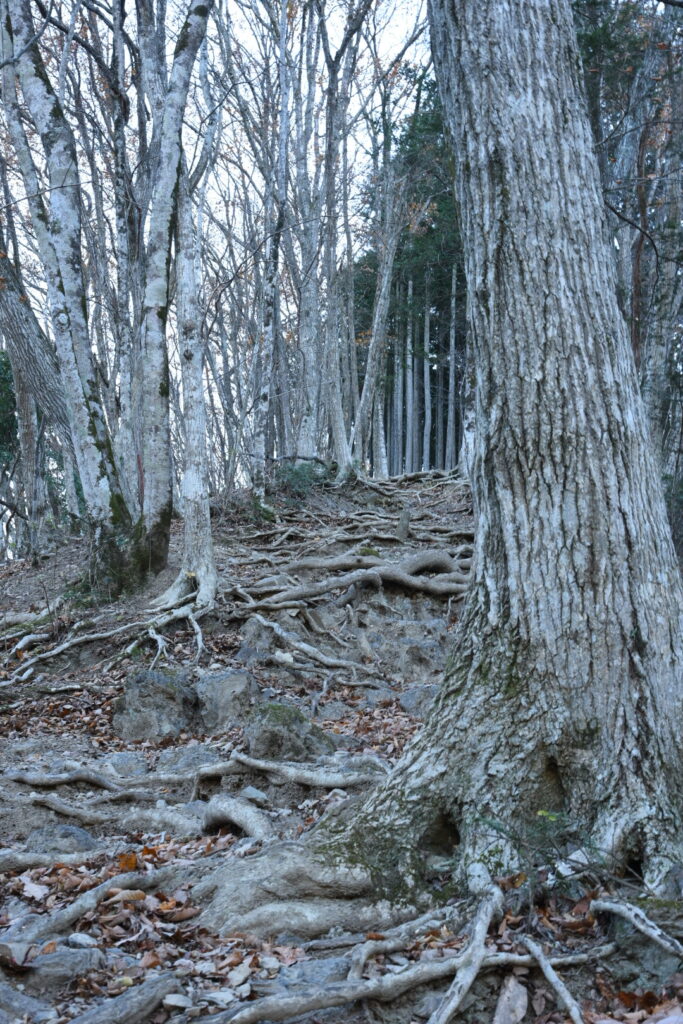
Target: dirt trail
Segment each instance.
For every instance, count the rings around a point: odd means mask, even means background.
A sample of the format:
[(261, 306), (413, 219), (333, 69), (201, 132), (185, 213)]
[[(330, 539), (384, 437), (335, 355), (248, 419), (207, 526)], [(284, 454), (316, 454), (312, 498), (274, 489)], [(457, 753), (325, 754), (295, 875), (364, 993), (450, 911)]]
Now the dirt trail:
[[(369, 1019), (408, 1024), (434, 1014), (468, 946), (470, 906), (452, 900), (411, 922), (380, 922), (349, 901), (348, 920), (322, 940), (306, 934), (305, 922), (292, 918), (290, 930), (272, 935), (265, 922), (231, 933), (216, 925), (197, 885), (223, 866), (245, 864), (260, 851), (308, 832), (325, 815), (344, 816), (389, 769), (422, 719), (440, 680), (471, 565), (472, 521), (467, 487), (457, 478), (431, 473), (402, 481), (275, 495), (273, 519), (257, 519), (245, 504), (215, 510), (214, 523), (220, 582), (216, 608), (201, 617), (163, 618), (149, 610), (151, 601), (176, 576), (179, 532), (175, 530), (168, 570), (142, 593), (115, 603), (90, 606), (76, 579), (87, 554), (75, 540), (38, 566), (12, 565), (0, 569), (0, 775), (0, 1021), (76, 1021), (80, 1024), (205, 1019), (213, 1023), (292, 1019), (355, 1024)], [(677, 1012), (675, 987), (657, 992), (654, 1004), (638, 994), (676, 971), (678, 951), (645, 944), (617, 959), (585, 896), (548, 901), (543, 928), (562, 940), (560, 963), (579, 961), (579, 988), (615, 1014), (619, 989), (635, 985), (637, 1019), (645, 1019), (654, 1006)], [(516, 939), (514, 879), (502, 923), (491, 928), (463, 1020), (489, 1020), (496, 1005), (518, 1007), (500, 1020), (551, 1020), (556, 997), (531, 952)], [(432, 864), (435, 907), (448, 880), (447, 865)], [(483, 935), (495, 908), (484, 902), (477, 913)], [(499, 994), (504, 965), (517, 972)], [(609, 972), (595, 968), (611, 952)]]

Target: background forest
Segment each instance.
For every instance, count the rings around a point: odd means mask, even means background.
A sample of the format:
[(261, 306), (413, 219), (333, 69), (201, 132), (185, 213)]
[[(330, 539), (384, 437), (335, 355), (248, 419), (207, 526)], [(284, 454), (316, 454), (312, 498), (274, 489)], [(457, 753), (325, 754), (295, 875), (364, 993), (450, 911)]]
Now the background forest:
[[(239, 3), (212, 7), (84, 2), (29, 5), (3, 0), (0, 255), (0, 542), (4, 557), (36, 556), (64, 532), (86, 532), (93, 540), (93, 569), (109, 592), (165, 564), (172, 509), (185, 516), (185, 579), (192, 574), (206, 603), (215, 586), (209, 532), (209, 505), (245, 486), (263, 506), (272, 482), (365, 474), (378, 478), (429, 468), (465, 468), (473, 414), (467, 367), (467, 299), (453, 188), (453, 165), (428, 56), (423, 12), (404, 4), (325, 5), (321, 3)], [(677, 542), (683, 529), (681, 375), (681, 12), (674, 7), (617, 0), (579, 0), (574, 6), (586, 87), (619, 273), (620, 305), (628, 322)]]

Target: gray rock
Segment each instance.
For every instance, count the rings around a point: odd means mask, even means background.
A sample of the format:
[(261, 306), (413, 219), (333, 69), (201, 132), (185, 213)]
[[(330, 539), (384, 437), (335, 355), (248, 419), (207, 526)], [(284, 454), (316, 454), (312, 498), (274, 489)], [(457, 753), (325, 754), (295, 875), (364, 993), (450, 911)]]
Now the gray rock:
[(11, 1017), (4, 1011), (0, 1009), (0, 1024), (13, 1024), (17, 1017)]
[(237, 997), (233, 989), (226, 988), (224, 989), (202, 992), (202, 1001), (222, 1007), (226, 1007), (236, 1001)]
[(266, 794), (260, 790), (252, 786), (246, 786), (241, 791), (239, 795), (244, 799), (249, 801), (261, 807), (265, 807), (269, 805), (270, 802)]
[(179, 735), (182, 731), (191, 729), (197, 717), (198, 703), (197, 695), (184, 674), (145, 670), (137, 673), (126, 680), (124, 694), (117, 702), (113, 719), (114, 731), (125, 740), (161, 739)]
[(409, 642), (400, 652), (397, 659), (397, 668), (405, 680), (413, 680), (417, 678), (424, 678), (425, 675), (444, 671), (447, 652), (443, 643), (436, 640), (429, 640), (425, 640)]
[[(12, 986), (0, 980), (0, 1012), (6, 1015), (8, 1021), (13, 1021), (17, 1018), (26, 1018), (36, 1024), (54, 1020), (58, 1015), (57, 1011), (44, 1002), (17, 990)], [(0, 1016), (0, 1024), (4, 1024), (3, 1018)]]
[(349, 960), (344, 957), (332, 957), (325, 959), (302, 961), (287, 967), (282, 967), (279, 972), (274, 978), (262, 979), (251, 977), (252, 988), (259, 996), (283, 994), (289, 990), (312, 985), (323, 987), (327, 984), (344, 980), (348, 974), (349, 966)]
[(191, 998), (181, 993), (171, 993), (162, 999), (162, 1005), (167, 1009), (187, 1009), (193, 1006), (193, 1002)]
[(258, 706), (252, 713), (245, 731), (249, 744), (250, 754), (255, 757), (276, 760), (306, 761), (321, 755), (332, 753), (336, 747), (334, 741), (293, 705), (272, 702)]
[(317, 716), (320, 719), (330, 721), (339, 721), (349, 716), (350, 709), (348, 705), (341, 701), (335, 700), (331, 700), (323, 704), (319, 705)]
[(386, 686), (379, 686), (377, 687), (369, 688), (364, 692), (362, 704), (360, 706), (364, 708), (373, 708), (382, 702), (390, 701), (396, 698), (397, 695), (394, 690)]
[(196, 817), (202, 821), (206, 812), (207, 802), (197, 799), (178, 806), (180, 807), (185, 814)]
[(25, 845), (28, 851), (39, 853), (69, 853), (100, 848), (101, 843), (82, 827), (63, 824), (45, 826), (32, 830), (27, 837)]
[(80, 933), (76, 932), (68, 936), (67, 941), (67, 945), (72, 948), (79, 949), (83, 949), (94, 948), (98, 946), (98, 940), (92, 936), (85, 933)]
[(427, 712), (439, 689), (439, 684), (427, 684), (425, 685), (412, 687), (404, 691), (399, 697), (399, 703), (403, 710), (412, 715), (419, 717), (423, 717)]
[(117, 775), (124, 776), (141, 776), (146, 774), (149, 770), (149, 766), (146, 758), (144, 754), (130, 751), (121, 751), (107, 755), (107, 763), (114, 771)]
[[(610, 959), (610, 975), (624, 989), (643, 989), (659, 990), (679, 968), (680, 958), (667, 953), (619, 917), (613, 917), (610, 923), (611, 935), (616, 941), (619, 950)], [(647, 916), (666, 932), (680, 942), (683, 938), (683, 900), (638, 900), (637, 902)]]
[(156, 766), (157, 771), (163, 773), (186, 772), (190, 773), (205, 765), (216, 763), (222, 759), (219, 753), (211, 747), (197, 743), (191, 745), (165, 749), (159, 755)]
[(259, 660), (260, 652), (254, 647), (248, 644), (243, 644), (235, 654), (235, 660), (246, 665), (250, 665)]
[(231, 727), (248, 712), (253, 699), (259, 692), (258, 684), (248, 671), (231, 670), (204, 674), (196, 684), (196, 690), (200, 705), (200, 713), (205, 731), (209, 733), (223, 731)]
[(55, 952), (39, 955), (31, 963), (32, 970), (26, 975), (27, 983), (34, 991), (45, 992), (60, 988), (74, 978), (104, 967), (106, 962), (104, 954), (98, 949), (75, 949), (61, 946)]

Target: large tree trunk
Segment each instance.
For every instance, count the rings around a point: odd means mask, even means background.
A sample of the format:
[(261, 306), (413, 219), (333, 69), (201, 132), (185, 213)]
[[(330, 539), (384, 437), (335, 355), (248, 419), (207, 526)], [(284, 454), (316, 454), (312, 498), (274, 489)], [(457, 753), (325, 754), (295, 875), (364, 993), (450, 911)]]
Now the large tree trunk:
[(653, 454), (650, 450), (628, 334), (617, 305), (612, 256), (607, 243), (598, 172), (577, 71), (579, 67), (568, 0), (531, 0), (523, 6), (492, 0), (456, 3), (430, 0), (435, 67), (455, 143), (476, 375), (476, 443), (472, 482), (477, 516), (475, 578), (450, 668), (425, 728), (385, 783), (367, 802), (355, 834), (381, 835), (384, 856), (409, 862), (417, 846), (431, 837), (458, 854), (471, 885), (513, 865), (515, 841), (541, 811), (561, 812), (605, 853), (642, 860), (649, 880), (659, 883), (681, 853), (681, 586)]

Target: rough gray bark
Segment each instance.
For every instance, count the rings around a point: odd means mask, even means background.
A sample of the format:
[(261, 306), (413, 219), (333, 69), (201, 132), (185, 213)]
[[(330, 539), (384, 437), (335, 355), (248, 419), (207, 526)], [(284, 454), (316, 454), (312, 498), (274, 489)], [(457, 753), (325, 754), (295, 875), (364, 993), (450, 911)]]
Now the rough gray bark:
[(4, 338), (13, 367), (13, 373), (20, 367), (23, 378), (35, 401), (39, 402), (42, 409), (49, 417), (63, 442), (72, 450), (71, 432), (68, 413), (59, 376), (59, 367), (55, 353), (28, 301), (15, 267), (9, 257), (3, 233), (0, 228), (0, 335)]
[(681, 798), (683, 776), (678, 729), (681, 712), (681, 585), (653, 455), (646, 441), (646, 424), (627, 330), (620, 316), (595, 159), (579, 79), (569, 0), (531, 0), (522, 7), (497, 0), (430, 0), (434, 62), (455, 145), (477, 389), (473, 485), (477, 517), (475, 578), (447, 676), (427, 723), (388, 779), (369, 799), (354, 826), (355, 837), (382, 836), (382, 857), (409, 874), (416, 848), (430, 839), (459, 856), (464, 873), (474, 887), (515, 864), (515, 837), (544, 810), (564, 813), (604, 854), (642, 859), (648, 880), (657, 886), (681, 856)]

